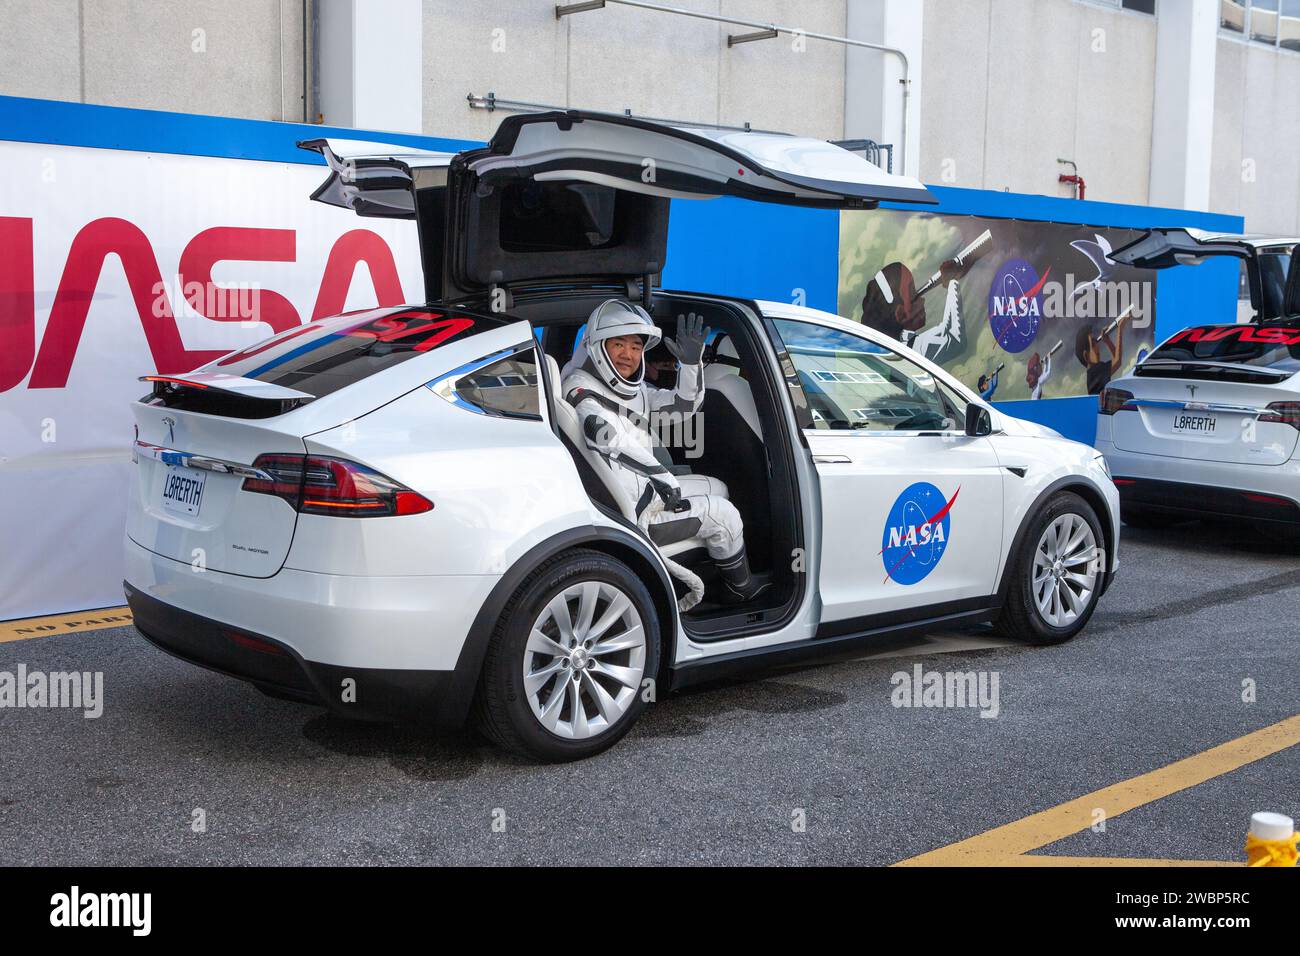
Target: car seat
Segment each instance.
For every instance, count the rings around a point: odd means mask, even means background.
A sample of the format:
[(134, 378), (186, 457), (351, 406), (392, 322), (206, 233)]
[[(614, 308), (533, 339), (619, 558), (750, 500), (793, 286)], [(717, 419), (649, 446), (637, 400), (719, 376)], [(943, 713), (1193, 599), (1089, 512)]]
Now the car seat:
[(724, 333), (714, 345), (712, 361), (705, 365), (703, 376), (707, 398), (710, 393), (723, 396), (738, 416), (761, 442), (762, 434), (755, 403), (749, 384), (740, 374), (738, 353), (730, 336)]
[(771, 506), (768, 478), (769, 468), (759, 417), (750, 383), (740, 373), (741, 363), (733, 339), (724, 332), (707, 351), (704, 371), (705, 395), (700, 415), (704, 428), (700, 457), (691, 464), (701, 473), (710, 475), (724, 482), (730, 490), (730, 499), (737, 508), (744, 523), (746, 544), (752, 568), (765, 571), (773, 566), (771, 532), (768, 511)]

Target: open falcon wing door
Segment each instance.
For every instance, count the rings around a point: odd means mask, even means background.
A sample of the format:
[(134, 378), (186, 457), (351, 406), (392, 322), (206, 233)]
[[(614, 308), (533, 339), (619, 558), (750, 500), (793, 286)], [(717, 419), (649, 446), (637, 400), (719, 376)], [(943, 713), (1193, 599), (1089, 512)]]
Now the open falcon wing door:
[(1209, 257), (1228, 256), (1246, 259), (1252, 255), (1253, 249), (1247, 237), (1224, 234), (1215, 234), (1192, 228), (1160, 228), (1149, 230), (1134, 240), (1112, 251), (1109, 258), (1116, 262), (1142, 269), (1161, 269), (1179, 265), (1197, 265)]
[(918, 180), (886, 173), (857, 155), (825, 141), (776, 133), (674, 127), (625, 116), (574, 110), (517, 115), (505, 118), (487, 147), (450, 155), (375, 143), (340, 140), (311, 140), (298, 145), (321, 153), (330, 165), (330, 176), (311, 198), (354, 210), (360, 215), (414, 218), (418, 224), (428, 300), (473, 303), (485, 299), (491, 308), (508, 309), (513, 292), (530, 287), (610, 287), (630, 296), (638, 282), (644, 296), (666, 260), (669, 200), (729, 197), (822, 208), (870, 209), (880, 202), (931, 203), (936, 201)]
[(631, 295), (637, 282), (647, 295), (653, 276), (662, 271), (666, 255), (669, 199), (707, 199), (722, 196), (824, 208), (872, 209), (881, 201), (927, 203), (936, 202), (919, 180), (888, 174), (861, 157), (825, 141), (775, 133), (675, 127), (625, 116), (572, 110), (518, 115), (505, 118), (487, 147), (458, 154), (451, 171), (446, 290), (451, 297), (476, 297), (491, 289), (517, 290), (531, 286), (609, 286)]
[(1217, 256), (1241, 259), (1246, 265), (1251, 300), (1256, 322), (1296, 314), (1300, 309), (1300, 257), (1291, 255), (1300, 239), (1293, 237), (1212, 233), (1193, 228), (1159, 228), (1149, 230), (1131, 242), (1112, 251), (1109, 258), (1119, 263), (1145, 269), (1163, 269), (1178, 265), (1197, 265)]
[(416, 221), (424, 268), (426, 302), (434, 302), (442, 299), (443, 252), (448, 168), (455, 154), (367, 141), (331, 138), (300, 141), (298, 147), (322, 154), (330, 169), (328, 177), (310, 196), (313, 200), (351, 210), (363, 217), (412, 219)]
[(512, 116), (503, 121), (486, 149), (463, 154), (466, 166), (482, 181), (527, 175), (538, 181), (573, 180), (665, 197), (710, 198), (726, 194), (760, 201), (838, 208), (871, 208), (881, 201), (932, 203), (937, 202), (918, 180), (889, 174), (859, 156), (826, 141), (783, 134), (669, 126), (626, 116), (573, 110)]

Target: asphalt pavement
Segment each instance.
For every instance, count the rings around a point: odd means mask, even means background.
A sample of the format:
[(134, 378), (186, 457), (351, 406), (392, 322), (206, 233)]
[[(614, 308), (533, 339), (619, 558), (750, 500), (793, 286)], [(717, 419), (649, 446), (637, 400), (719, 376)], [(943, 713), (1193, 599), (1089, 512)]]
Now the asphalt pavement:
[[(1300, 713), (1300, 558), (1293, 550), (1197, 525), (1161, 532), (1124, 530), (1121, 573), (1087, 630), (1064, 647), (1035, 648), (1006, 643), (985, 629), (885, 645), (871, 657), (762, 673), (752, 680), (696, 689), (658, 701), (619, 745), (595, 759), (561, 766), (533, 766), (471, 737), (433, 738), (415, 729), (347, 723), (312, 707), (269, 699), (248, 685), (182, 663), (153, 648), (128, 627), (0, 643), (0, 670), (103, 671), (105, 709), (97, 720), (69, 710), (0, 709), (0, 864), (891, 864), (953, 843), (1172, 763)], [(1043, 855), (1238, 861), (1250, 812), (1267, 808), (1300, 817), (1300, 747), (1289, 748), (1117, 816), (1035, 851)], [(998, 684), (997, 717), (981, 717), (981, 707), (894, 707), (899, 678), (920, 663), (923, 672), (972, 672)]]

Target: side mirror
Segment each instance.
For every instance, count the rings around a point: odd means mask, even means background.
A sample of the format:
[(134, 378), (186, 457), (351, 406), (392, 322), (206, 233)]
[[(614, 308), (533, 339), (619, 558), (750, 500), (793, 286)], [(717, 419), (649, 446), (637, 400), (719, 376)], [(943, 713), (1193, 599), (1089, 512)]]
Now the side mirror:
[(965, 432), (967, 436), (978, 437), (991, 435), (992, 429), (991, 417), (988, 408), (972, 403), (967, 405), (966, 410)]

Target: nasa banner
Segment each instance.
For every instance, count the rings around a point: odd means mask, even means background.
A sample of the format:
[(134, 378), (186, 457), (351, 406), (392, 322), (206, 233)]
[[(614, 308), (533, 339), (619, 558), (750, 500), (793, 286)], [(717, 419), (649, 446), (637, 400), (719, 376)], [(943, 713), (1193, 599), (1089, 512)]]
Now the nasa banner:
[(122, 604), (122, 544), (132, 428), (129, 403), (149, 391), (139, 375), (183, 372), (318, 316), (416, 300), (424, 293), (417, 238), (411, 222), (363, 218), (308, 200), (327, 172), (320, 166), (0, 141), (0, 359), (0, 619)]
[(842, 212), (840, 220), (838, 312), (888, 334), (944, 367), (988, 400), (1018, 400), (1098, 394), (1109, 379), (1122, 375), (1153, 348), (1156, 273), (1113, 263), (1107, 253), (1139, 236), (1136, 230), (893, 210)]

